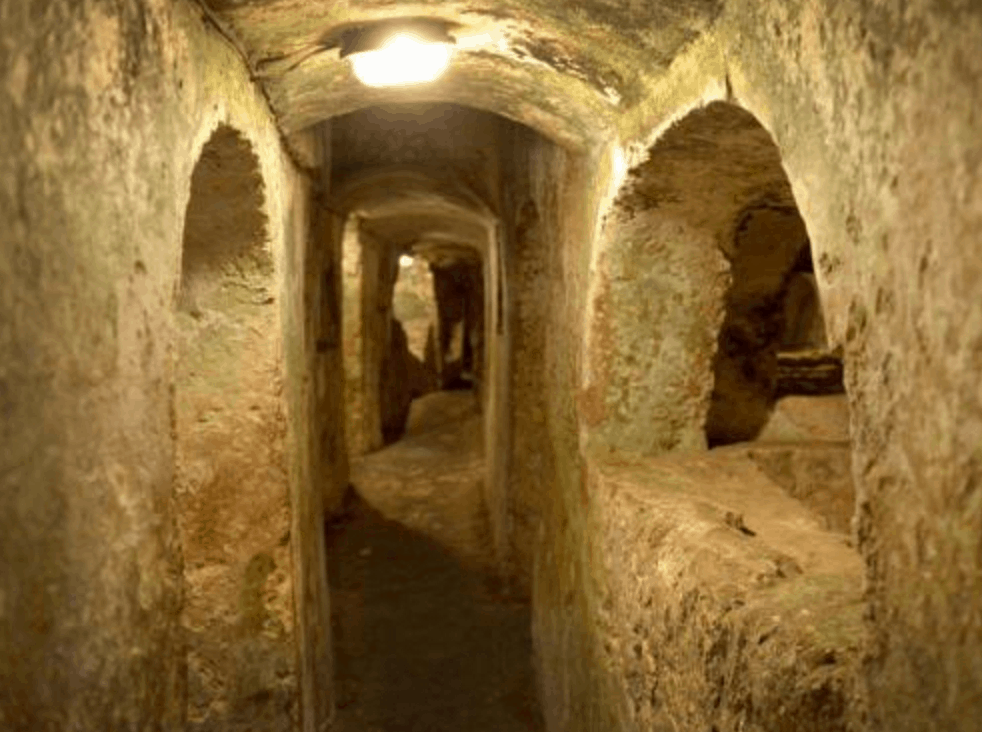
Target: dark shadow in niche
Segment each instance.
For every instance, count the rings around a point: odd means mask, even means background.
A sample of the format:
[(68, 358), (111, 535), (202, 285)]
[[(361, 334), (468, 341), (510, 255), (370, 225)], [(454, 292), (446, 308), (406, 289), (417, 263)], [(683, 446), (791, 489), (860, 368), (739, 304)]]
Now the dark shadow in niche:
[(810, 245), (804, 223), (795, 207), (756, 203), (741, 213), (732, 244), (731, 271), (732, 283), (726, 298), (725, 318), (720, 331), (714, 365), (714, 388), (706, 425), (707, 440), (710, 447), (755, 439), (768, 420), (775, 401), (781, 394), (796, 393), (793, 379), (786, 374), (782, 385), (779, 353), (823, 349), (825, 345), (824, 324), (813, 272), (808, 271)]
[(315, 343), (317, 353), (325, 353), (332, 349), (339, 347), (341, 336), (341, 322), (337, 278), (333, 261), (328, 263), (323, 273), (320, 291), (320, 310), (321, 314), (320, 325), (320, 336)]
[(775, 144), (763, 128), (744, 111), (722, 105), (709, 106), (716, 123), (705, 138), (719, 141), (714, 159), (719, 187), (737, 187), (738, 172), (755, 181), (745, 189), (747, 203), (737, 210), (731, 235), (720, 238), (720, 247), (730, 263), (730, 286), (724, 301), (724, 314), (713, 363), (713, 389), (705, 424), (706, 440), (711, 449), (733, 444), (735, 450), (743, 450), (783, 490), (809, 507), (829, 531), (848, 535), (855, 505), (849, 442), (849, 408), (844, 392), (841, 351), (829, 348), (808, 231), (795, 202)]

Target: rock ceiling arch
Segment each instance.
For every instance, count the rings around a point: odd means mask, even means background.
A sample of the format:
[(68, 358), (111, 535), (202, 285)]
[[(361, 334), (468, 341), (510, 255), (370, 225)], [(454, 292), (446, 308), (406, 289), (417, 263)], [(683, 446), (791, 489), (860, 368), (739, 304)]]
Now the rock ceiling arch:
[(496, 217), (477, 196), (464, 188), (410, 169), (394, 168), (373, 171), (350, 180), (336, 196), (336, 203), (342, 211), (360, 216), (367, 230), (384, 243), (421, 256), (430, 261), (449, 260), (479, 260), (486, 254)]
[[(464, 0), (395, 3), (367, 0), (202, 0), (210, 15), (239, 43), (256, 78), (262, 83), (285, 133), (293, 133), (323, 120), (369, 106), (397, 102), (452, 102), (489, 111), (526, 125), (564, 145), (581, 148), (607, 135), (618, 115), (639, 101), (649, 78), (663, 72), (682, 49), (704, 32), (720, 14), (725, 0), (676, 0), (672, 2), (639, 2), (635, 0), (583, 0), (574, 4), (549, 0)], [(458, 41), (458, 52), (451, 69), (443, 79), (422, 87), (371, 89), (361, 85), (331, 43), (340, 28), (359, 22), (370, 22), (395, 17), (429, 17), (447, 22)]]

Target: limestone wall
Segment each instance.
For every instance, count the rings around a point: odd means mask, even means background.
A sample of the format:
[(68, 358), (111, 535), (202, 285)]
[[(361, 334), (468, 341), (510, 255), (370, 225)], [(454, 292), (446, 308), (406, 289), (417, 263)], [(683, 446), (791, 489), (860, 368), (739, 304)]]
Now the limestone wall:
[[(609, 107), (576, 102), (583, 81), (560, 62), (529, 104), (509, 83), (451, 87), (594, 147), (577, 155), (515, 125), (453, 123), (395, 139), (388, 119), (363, 136), (295, 133), (306, 161), (350, 151), (336, 166), (342, 175), (366, 163), (437, 168), (466, 157), (449, 175), (501, 217), (500, 252), (490, 251), (489, 305), (489, 502), (496, 550), (534, 602), (534, 630), (544, 709), (551, 729), (795, 729), (812, 717), (834, 728), (974, 730), (982, 714), (982, 616), (982, 394), (980, 387), (982, 244), (982, 65), (979, 3), (930, 0), (727, 0), (691, 17), (699, 32), (681, 31)], [(295, 651), (272, 683), (286, 690), (274, 724), (318, 729), (330, 715), (330, 672), (320, 517), (345, 485), (337, 317), (341, 224), (328, 208), (331, 178), (300, 171), (235, 49), (186, 1), (53, 2), (0, 4), (0, 564), (0, 727), (19, 730), (185, 728), (188, 719), (185, 638), (185, 555), (175, 494), (175, 434), (193, 413), (176, 393), (182, 241), (193, 172), (207, 140), (224, 123), (249, 144), (262, 181), (269, 270), (260, 349), (262, 419), (240, 422), (272, 435), (262, 460), (283, 533), (266, 524), (225, 575), (226, 625), (258, 635), (276, 617)], [(854, 534), (865, 577), (861, 632), (850, 583), (832, 658), (819, 654), (830, 627), (791, 623), (787, 635), (773, 636), (746, 607), (807, 611), (809, 564), (762, 548), (759, 526), (718, 494), (712, 473), (680, 503), (665, 461), (702, 460), (727, 278), (724, 252), (741, 208), (758, 202), (739, 185), (717, 200), (716, 147), (703, 134), (677, 135), (716, 102), (747, 111), (774, 141), (787, 181), (763, 198), (793, 196), (809, 235), (829, 345), (844, 348), (856, 499)], [(202, 700), (201, 726), (229, 727), (227, 697)], [(245, 700), (261, 707), (272, 699), (262, 660)], [(680, 150), (690, 155), (669, 182), (628, 173), (669, 169)], [(328, 90), (292, 114), (293, 125), (339, 97)], [(630, 31), (659, 15), (621, 17), (599, 37)], [(791, 681), (749, 688), (740, 680), (751, 671), (760, 680), (787, 673)], [(632, 42), (625, 73), (653, 46)], [(704, 583), (693, 587), (684, 574), (702, 562)], [(595, 8), (569, 28), (593, 28)], [(701, 165), (699, 186), (677, 185)], [(847, 507), (835, 504), (835, 523), (844, 525)]]
[(338, 508), (348, 484), (348, 457), (345, 432), (340, 426), (345, 410), (345, 387), (343, 353), (344, 324), (342, 303), (343, 287), (343, 253), (344, 219), (329, 206), (331, 192), (330, 153), (331, 125), (329, 121), (321, 124), (311, 133), (320, 139), (321, 167), (312, 214), (310, 232), (304, 248), (297, 247), (292, 254), (297, 260), (296, 269), (304, 272), (304, 288), (296, 290), (303, 293), (304, 301), (295, 314), (305, 316), (306, 349), (295, 354), (302, 372), (304, 361), (312, 374), (309, 385), (303, 378), (296, 386), (302, 395), (306, 388), (310, 395), (304, 402), (310, 409), (296, 415), (296, 430), (301, 431), (310, 424), (312, 473), (321, 484), (323, 509), (327, 514)]
[(357, 216), (350, 216), (345, 226), (343, 250), (343, 328), (345, 372), (345, 422), (349, 455), (353, 458), (378, 449), (384, 444), (382, 427), (381, 392), (382, 367), (391, 310), (392, 281), (391, 254), (388, 247), (368, 233)]
[(528, 130), (516, 129), (508, 140), (502, 177), (509, 182), (503, 189), (503, 274), (507, 287), (507, 342), (510, 346), (508, 395), (511, 408), (507, 431), (507, 520), (511, 569), (518, 589), (532, 592), (533, 632), (540, 693), (549, 729), (616, 729), (597, 694), (602, 679), (590, 645), (591, 603), (597, 592), (586, 585), (594, 580), (589, 574), (587, 512), (589, 497), (584, 488), (573, 401), (579, 361), (579, 326), (586, 289), (589, 242), (595, 227), (590, 215), (597, 210), (603, 181), (590, 177), (603, 171), (598, 161), (575, 155)]
[(978, 133), (982, 62), (975, 51), (982, 33), (982, 17), (976, 4), (809, 3), (763, 8), (750, 3), (734, 7), (725, 29), (735, 61), (730, 68), (734, 94), (763, 120), (776, 136), (811, 238), (831, 343), (843, 345), (852, 419), (853, 469), (858, 491), (858, 538), (866, 562), (869, 645), (864, 671), (874, 729), (974, 729), (980, 716), (982, 625), (973, 601), (981, 592), (982, 504), (979, 500), (979, 427), (982, 423), (978, 363), (982, 313), (975, 304), (982, 275), (981, 140)]
[[(515, 398), (516, 462), (530, 453), (553, 465), (512, 470), (553, 477), (557, 486), (534, 512), (543, 540), (536, 545), (533, 590), (537, 654), (542, 671), (543, 701), (551, 729), (781, 729), (799, 729), (806, 718), (836, 729), (974, 729), (982, 713), (977, 695), (982, 627), (976, 614), (982, 523), (977, 487), (980, 404), (976, 353), (982, 326), (973, 296), (980, 280), (982, 144), (977, 134), (982, 71), (975, 48), (982, 31), (977, 7), (932, 4), (803, 1), (791, 3), (730, 2), (712, 30), (674, 61), (666, 80), (623, 121), (621, 142), (606, 155), (606, 169), (615, 181), (645, 159), (655, 140), (671, 138), (670, 124), (714, 100), (728, 101), (751, 112), (773, 136), (811, 242), (830, 346), (843, 345), (851, 415), (852, 467), (858, 493), (856, 529), (865, 573), (864, 626), (851, 620), (830, 668), (824, 703), (792, 692), (770, 696), (765, 686), (745, 693), (728, 685), (732, 669), (773, 678), (807, 668), (809, 641), (796, 642), (788, 665), (741, 656), (744, 640), (713, 657), (714, 630), (693, 639), (704, 597), (681, 593), (665, 613), (674, 580), (666, 573), (695, 546), (656, 559), (649, 544), (663, 505), (652, 513), (612, 508), (626, 498), (597, 476), (614, 448), (634, 452), (699, 451), (711, 378), (686, 379), (709, 373), (719, 321), (724, 269), (708, 261), (690, 290), (668, 302), (651, 298), (652, 321), (680, 325), (659, 352), (646, 350), (651, 338), (623, 318), (624, 333), (602, 322), (623, 307), (645, 307), (637, 298), (618, 302), (614, 292), (652, 270), (632, 254), (607, 284), (604, 266), (596, 267), (588, 291), (579, 276), (586, 263), (602, 264), (606, 235), (623, 224), (625, 209), (607, 212), (607, 183), (602, 168), (586, 188), (605, 224), (592, 251), (569, 238), (538, 267), (550, 280), (550, 304), (533, 301), (552, 329), (529, 342), (544, 368), (546, 389), (555, 396), (565, 388), (551, 353), (561, 352), (580, 372), (579, 453), (590, 467), (580, 468), (563, 397), (550, 396), (543, 430), (536, 430), (535, 402)], [(620, 403), (597, 397), (596, 380), (611, 382), (591, 356), (595, 348), (624, 377)], [(654, 190), (640, 203), (664, 213), (680, 203), (671, 190)], [(684, 706), (718, 681), (717, 716), (705, 719), (705, 706)], [(585, 303), (584, 352), (567, 333), (578, 301)], [(720, 530), (742, 533), (743, 519), (722, 513)], [(611, 251), (631, 252), (631, 231), (612, 239)], [(623, 641), (633, 635), (659, 639), (650, 651)], [(662, 389), (675, 391), (668, 420), (661, 418)], [(569, 319), (548, 315), (557, 302), (574, 303)], [(680, 243), (693, 244), (682, 226), (665, 230)], [(680, 280), (652, 285), (670, 299)], [(636, 589), (650, 581), (660, 588), (648, 599)], [(696, 668), (697, 685), (676, 681)], [(659, 477), (650, 473), (640, 484), (657, 487)], [(694, 148), (712, 163), (702, 138)], [(656, 666), (678, 650), (681, 654), (658, 671)], [(725, 618), (725, 604), (706, 617)], [(521, 517), (516, 518), (516, 544), (521, 544)], [(858, 584), (843, 597), (857, 598)]]
[[(289, 525), (249, 593), (250, 561), (228, 596), (266, 613), (274, 596), (289, 625), (285, 665), (274, 684), (288, 689), (286, 706), (272, 711), (278, 728), (317, 728), (327, 716), (328, 652), (319, 493), (312, 492), (312, 445), (302, 419), (311, 395), (301, 376), (312, 362), (313, 343), (303, 327), (303, 254), (309, 232), (310, 182), (286, 156), (268, 110), (235, 51), (184, 2), (129, 3), (109, 11), (100, 4), (56, 2), (44, 5), (4, 4), (0, 14), (0, 218), (5, 222), (0, 249), (0, 390), (3, 396), (0, 579), (0, 727), (13, 730), (184, 729), (187, 715), (186, 655), (180, 617), (185, 600), (174, 488), (174, 395), (178, 297), (184, 223), (193, 170), (205, 143), (221, 122), (236, 130), (253, 149), (264, 186), (268, 242), (272, 271), (267, 311), (274, 329), (268, 362), (280, 373), (268, 396), (283, 450), (266, 468), (277, 472)], [(212, 726), (234, 728), (221, 705), (213, 709)], [(251, 704), (263, 705), (265, 690), (262, 673), (258, 687), (247, 689)], [(245, 607), (228, 608), (230, 623), (244, 619)], [(285, 592), (267, 592), (271, 576), (285, 583)], [(306, 694), (295, 693), (302, 678)]]

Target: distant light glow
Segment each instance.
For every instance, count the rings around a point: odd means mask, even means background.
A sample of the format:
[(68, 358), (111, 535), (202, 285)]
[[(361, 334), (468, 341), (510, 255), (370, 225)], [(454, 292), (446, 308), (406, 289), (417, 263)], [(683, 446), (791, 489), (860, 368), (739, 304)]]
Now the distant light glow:
[(409, 255), (401, 255), (399, 259), (399, 263), (401, 267), (409, 267), (413, 265), (414, 261), (414, 257)]
[(375, 87), (409, 85), (430, 82), (442, 75), (448, 67), (452, 53), (452, 45), (447, 43), (424, 43), (408, 34), (397, 34), (377, 50), (350, 54), (354, 74), (364, 84)]

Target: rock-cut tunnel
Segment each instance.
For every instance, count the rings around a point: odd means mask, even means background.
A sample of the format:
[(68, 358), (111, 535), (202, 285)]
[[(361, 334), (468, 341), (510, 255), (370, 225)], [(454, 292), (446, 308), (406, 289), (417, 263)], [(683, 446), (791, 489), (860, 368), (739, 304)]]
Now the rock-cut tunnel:
[(370, 2), (366, 0), (143, 0), (0, 3), (0, 730), (252, 732), (851, 732), (978, 731), (982, 717), (982, 212), (982, 13), (975, 3), (786, 0)]

